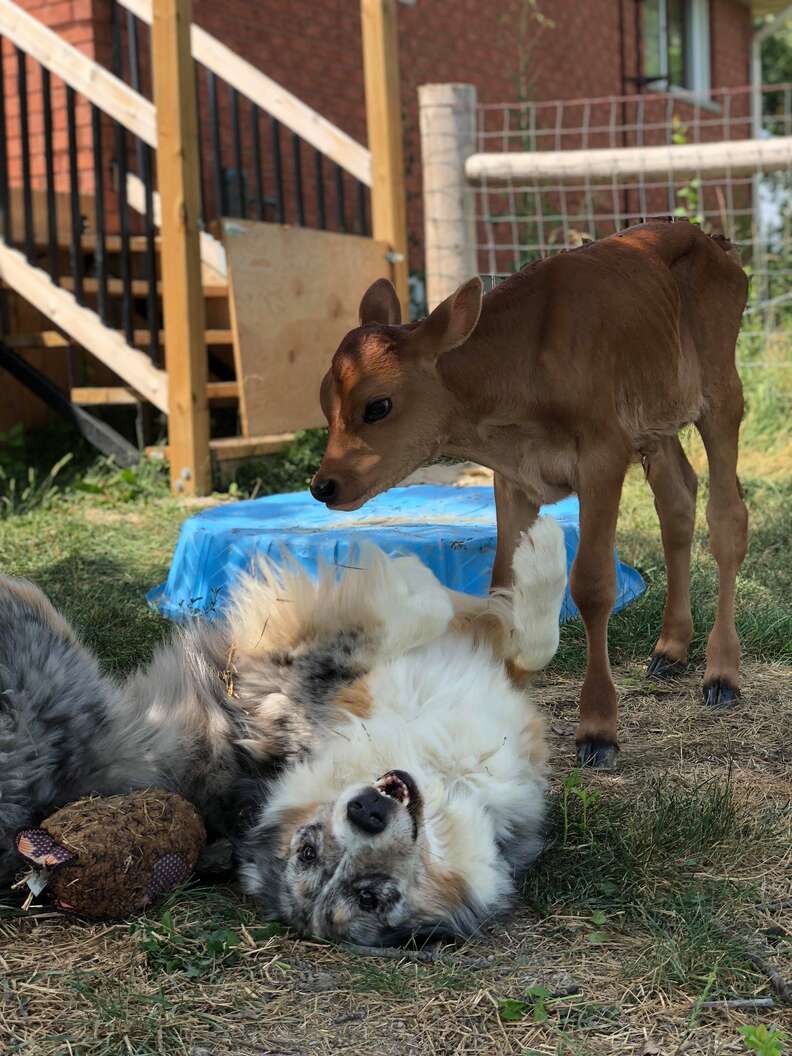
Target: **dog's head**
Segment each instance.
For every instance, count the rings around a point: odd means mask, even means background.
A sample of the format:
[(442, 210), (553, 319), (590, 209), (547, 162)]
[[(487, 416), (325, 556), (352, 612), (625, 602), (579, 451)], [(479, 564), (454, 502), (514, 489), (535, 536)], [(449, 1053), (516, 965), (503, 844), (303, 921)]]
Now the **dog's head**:
[(284, 921), (301, 934), (369, 946), (402, 944), (409, 939), (436, 941), (467, 937), (477, 930), (483, 914), (462, 871), (456, 871), (431, 851), (424, 824), (424, 801), (416, 780), (406, 772), (393, 769), (371, 784), (353, 784), (331, 801), (265, 807), (257, 826), (249, 832), (241, 852), (241, 880), (246, 891), (259, 899), (272, 916)]
[(328, 447), (310, 488), (314, 497), (334, 509), (352, 510), (398, 482), (440, 452), (453, 406), (437, 369), (441, 356), (467, 341), (477, 324), (481, 310), (482, 284), (478, 277), (464, 284), (420, 323), (402, 324), (400, 305), (393, 286), (386, 279), (376, 281), (365, 294), (360, 305), (360, 326), (348, 333), (342, 341), (323, 380), (320, 397), (329, 428)]

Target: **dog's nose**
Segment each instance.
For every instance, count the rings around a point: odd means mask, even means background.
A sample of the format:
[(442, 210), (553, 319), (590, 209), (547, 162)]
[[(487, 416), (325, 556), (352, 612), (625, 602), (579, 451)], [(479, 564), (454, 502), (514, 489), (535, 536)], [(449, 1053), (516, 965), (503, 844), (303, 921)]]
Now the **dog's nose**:
[(347, 816), (350, 823), (355, 827), (369, 835), (377, 835), (384, 831), (387, 825), (389, 815), (393, 807), (393, 801), (382, 795), (374, 789), (368, 789), (351, 800), (347, 807)]
[(328, 502), (332, 500), (336, 493), (337, 489), (337, 485), (335, 480), (331, 478), (322, 479), (318, 478), (314, 478), (311, 484), (310, 489), (312, 495), (318, 502)]

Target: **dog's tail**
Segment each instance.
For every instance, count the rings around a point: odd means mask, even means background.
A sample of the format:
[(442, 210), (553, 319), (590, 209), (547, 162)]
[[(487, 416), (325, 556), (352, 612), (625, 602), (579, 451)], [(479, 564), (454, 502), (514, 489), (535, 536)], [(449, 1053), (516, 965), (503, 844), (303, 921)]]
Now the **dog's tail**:
[(286, 558), (279, 567), (263, 559), (252, 574), (239, 577), (228, 619), (230, 638), (240, 654), (250, 656), (304, 650), (307, 644), (330, 643), (357, 637), (354, 662), (361, 670), (393, 658), (443, 635), (454, 615), (448, 594), (431, 571), (414, 556), (389, 557), (373, 544), (360, 544), (341, 566), (322, 565), (314, 578), (293, 560)]

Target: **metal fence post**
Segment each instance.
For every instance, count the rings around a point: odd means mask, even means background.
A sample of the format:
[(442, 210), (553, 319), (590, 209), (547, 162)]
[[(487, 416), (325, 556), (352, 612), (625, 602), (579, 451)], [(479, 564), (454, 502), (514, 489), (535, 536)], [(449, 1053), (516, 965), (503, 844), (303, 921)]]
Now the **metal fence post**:
[(430, 311), (465, 281), (478, 273), (476, 243), (475, 198), (465, 176), (465, 160), (476, 148), (476, 115), (477, 95), (475, 86), (466, 84), (429, 84), (418, 88), (422, 158), (427, 301)]

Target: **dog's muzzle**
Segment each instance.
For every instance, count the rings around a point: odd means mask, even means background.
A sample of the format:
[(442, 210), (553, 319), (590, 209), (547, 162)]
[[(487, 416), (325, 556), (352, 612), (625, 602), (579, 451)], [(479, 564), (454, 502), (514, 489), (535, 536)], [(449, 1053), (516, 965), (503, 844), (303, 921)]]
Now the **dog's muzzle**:
[(387, 826), (389, 818), (397, 808), (396, 801), (384, 795), (374, 787), (365, 790), (350, 800), (347, 806), (347, 818), (352, 826), (365, 834), (375, 836), (381, 834)]
[(416, 783), (410, 774), (401, 770), (393, 770), (387, 772), (370, 787), (357, 794), (347, 805), (347, 818), (352, 826), (365, 834), (375, 836), (380, 834), (387, 828), (389, 821), (399, 807), (403, 807), (411, 818), (413, 830), (413, 838), (416, 839), (422, 804), (421, 796)]

